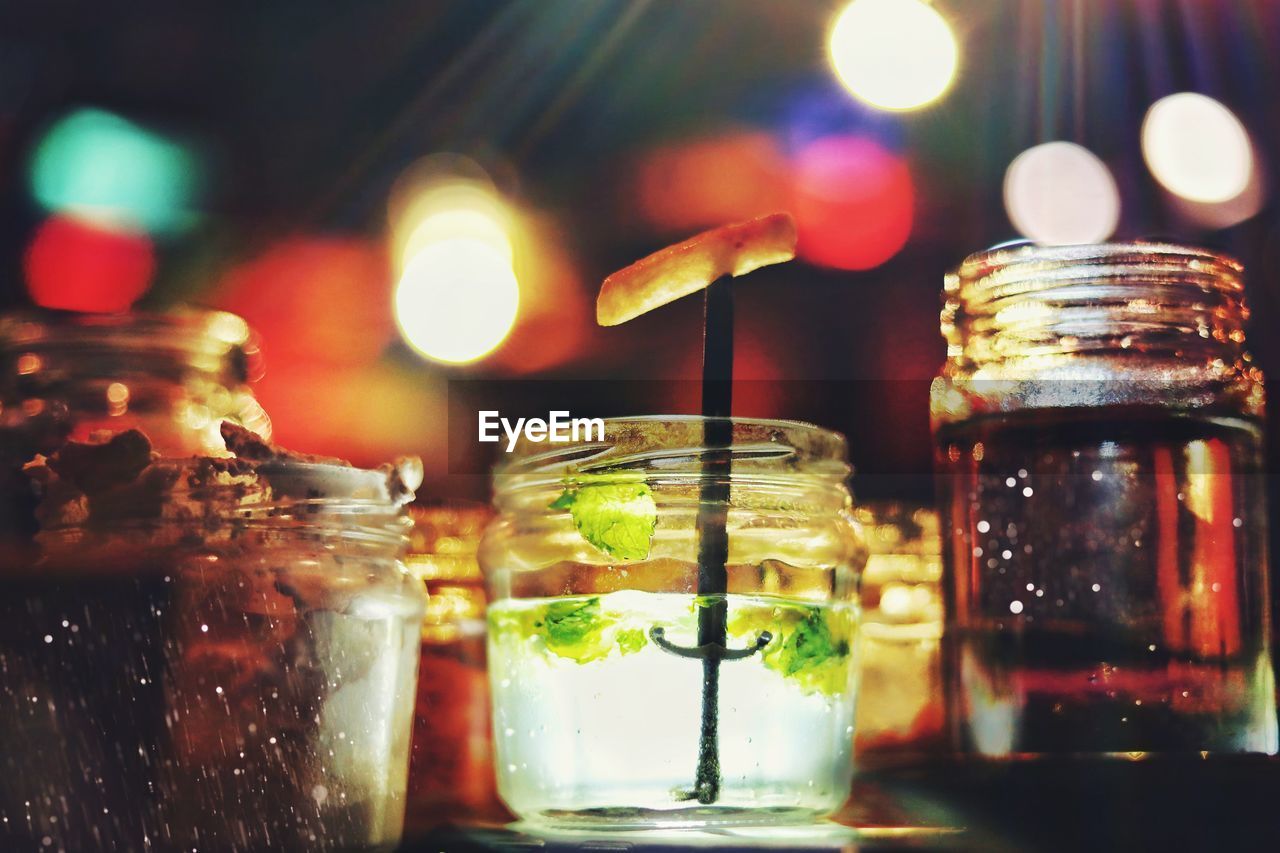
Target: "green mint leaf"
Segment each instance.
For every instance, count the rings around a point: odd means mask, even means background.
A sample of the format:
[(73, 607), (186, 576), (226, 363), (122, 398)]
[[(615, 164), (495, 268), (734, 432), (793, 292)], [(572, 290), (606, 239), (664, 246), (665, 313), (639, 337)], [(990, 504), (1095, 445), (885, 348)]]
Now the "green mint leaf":
[(849, 640), (853, 624), (847, 614), (826, 611), (822, 608), (799, 605), (787, 605), (769, 608), (749, 607), (730, 614), (729, 635), (742, 639), (748, 639), (767, 629), (774, 637), (761, 653), (765, 666), (798, 683), (807, 691), (835, 695), (847, 689), (849, 670), (851, 665)]
[(574, 600), (555, 602), (547, 606), (544, 620), (549, 644), (568, 645), (580, 642), (595, 628), (600, 615), (600, 602), (598, 597), (584, 600)]
[(586, 540), (612, 557), (627, 560), (641, 560), (648, 556), (657, 520), (657, 506), (650, 488), (645, 482), (609, 482), (579, 485), (572, 493), (568, 489), (551, 506), (555, 508), (568, 508), (578, 530)]
[(617, 637), (617, 644), (622, 654), (627, 655), (641, 651), (647, 645), (648, 639), (643, 629), (636, 628), (618, 630)]
[(599, 597), (586, 599), (575, 599), (554, 602), (548, 605), (540, 622), (534, 625), (542, 629), (547, 649), (558, 656), (571, 659), (580, 664), (607, 657), (612, 648), (605, 631), (615, 622), (612, 617), (602, 612)]
[(779, 662), (785, 674), (792, 675), (804, 670), (818, 667), (834, 656), (848, 653), (847, 647), (834, 641), (830, 630), (820, 611), (812, 610), (787, 637), (781, 649)]
[(567, 487), (560, 496), (548, 506), (549, 509), (558, 510), (570, 509), (573, 505), (577, 495)]

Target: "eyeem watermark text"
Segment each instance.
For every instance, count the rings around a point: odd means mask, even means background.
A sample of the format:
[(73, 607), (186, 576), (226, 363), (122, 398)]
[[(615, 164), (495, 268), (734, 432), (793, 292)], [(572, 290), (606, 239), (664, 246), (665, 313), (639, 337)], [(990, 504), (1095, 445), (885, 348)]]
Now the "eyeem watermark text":
[(600, 418), (571, 418), (569, 411), (550, 411), (547, 418), (519, 418), (513, 423), (495, 410), (480, 410), (478, 414), (478, 441), (484, 443), (498, 443), (504, 433), (506, 437), (506, 452), (512, 452), (522, 433), (529, 442), (540, 443), (544, 442), (559, 443), (583, 441), (603, 441), (605, 431), (604, 420)]

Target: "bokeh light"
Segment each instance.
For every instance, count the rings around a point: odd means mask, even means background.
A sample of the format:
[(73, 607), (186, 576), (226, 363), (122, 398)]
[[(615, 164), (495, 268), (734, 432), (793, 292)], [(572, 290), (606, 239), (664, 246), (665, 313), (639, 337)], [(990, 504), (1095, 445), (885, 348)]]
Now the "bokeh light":
[(292, 238), (275, 244), (257, 256), (232, 268), (221, 279), (211, 300), (218, 306), (241, 315), (262, 335), (270, 364), (295, 361), (324, 365), (364, 364), (376, 360), (396, 335), (390, 296), (392, 277), (383, 247), (376, 242), (352, 237), (322, 236)]
[(1224, 229), (1238, 224), (1257, 215), (1263, 208), (1268, 198), (1268, 182), (1261, 153), (1255, 148), (1253, 152), (1253, 166), (1247, 187), (1239, 195), (1222, 202), (1203, 202), (1193, 201), (1170, 193), (1167, 197), (1172, 208), (1183, 218), (1197, 225), (1211, 229)]
[(419, 160), (398, 179), (388, 202), (388, 216), (398, 279), (393, 293), (394, 318), (404, 340), (420, 355), (447, 364), (467, 364), (487, 356), (502, 344), (511, 332), (520, 309), (520, 287), (516, 277), (517, 259), (514, 247), (520, 230), (516, 213), (496, 189), (483, 168), (464, 155), (436, 154)]
[(147, 289), (155, 268), (154, 248), (145, 234), (106, 229), (68, 217), (56, 216), (48, 219), (37, 230), (24, 258), (25, 279), (30, 296), (36, 304), (47, 308), (88, 312), (115, 312), (127, 310)]
[(1193, 202), (1214, 203), (1226, 202), (1242, 194), (1247, 189), (1254, 166), (1251, 142), (1244, 126), (1231, 110), (1211, 97), (1191, 92), (1182, 92), (1162, 98), (1153, 104), (1144, 118), (1141, 133), (1143, 155), (1152, 174), (1169, 192)]
[(331, 365), (320, 369), (316, 364), (272, 358), (268, 351), (265, 376), (253, 387), (257, 398), (271, 416), (273, 439), (283, 446), (305, 448), (309, 453), (346, 459), (357, 465), (374, 466), (410, 452), (421, 456), (433, 478), (445, 475), (448, 418), (446, 389), (443, 380), (406, 364), (388, 358), (365, 365)]
[(35, 149), (30, 168), (31, 191), (38, 202), (48, 211), (68, 213), (87, 220), (163, 234), (182, 230), (195, 222), (194, 205), (202, 179), (199, 159), (183, 144), (148, 130), (113, 113), (95, 109), (79, 109), (62, 118), (49, 128)]
[(491, 189), (483, 184), (464, 181), (436, 185), (423, 192), (405, 212), (401, 227), (395, 229), (396, 242), (395, 255), (399, 260), (401, 270), (423, 249), (433, 244), (451, 240), (467, 240), (483, 243), (506, 257), (509, 264), (513, 255), (511, 213)]
[(570, 249), (571, 238), (555, 217), (523, 209), (519, 217), (519, 226), (512, 233), (515, 260), (513, 267), (519, 286), (519, 307), (517, 320), (509, 335), (485, 362), (487, 369), (522, 375), (548, 370), (569, 361), (581, 353), (589, 337), (599, 329), (594, 322), (593, 289), (586, 284), (575, 253)]
[(406, 341), (421, 354), (442, 362), (460, 364), (475, 361), (495, 349), (512, 329), (519, 307), (519, 287), (508, 255), (488, 242), (472, 238), (447, 238), (418, 249), (406, 266), (395, 291), (394, 300), (396, 321)]
[(623, 209), (630, 209), (637, 200), (640, 213), (648, 222), (665, 232), (684, 232), (750, 218), (786, 208), (788, 164), (779, 144), (768, 133), (757, 131), (733, 131), (717, 136), (692, 139), (659, 147), (646, 153), (635, 171), (635, 193), (626, 195)]
[(920, 0), (854, 0), (837, 16), (829, 37), (829, 55), (838, 77), (854, 96), (880, 109), (901, 111), (919, 108), (939, 98), (952, 84), (958, 61), (958, 46), (950, 25), (934, 8)]
[(797, 221), (799, 256), (812, 263), (837, 269), (866, 270), (885, 262), (904, 246), (911, 232), (914, 202), (914, 184), (907, 162), (869, 138), (849, 135), (824, 137), (807, 145), (795, 156), (791, 209)]
[(1040, 244), (1059, 245), (1098, 242), (1106, 239), (1114, 232), (1119, 220), (1121, 205), (1118, 187), (1107, 166), (1095, 154), (1079, 145), (1062, 140), (1037, 145), (1021, 153), (1010, 164), (1004, 177), (1004, 203), (1011, 222), (1022, 235)]

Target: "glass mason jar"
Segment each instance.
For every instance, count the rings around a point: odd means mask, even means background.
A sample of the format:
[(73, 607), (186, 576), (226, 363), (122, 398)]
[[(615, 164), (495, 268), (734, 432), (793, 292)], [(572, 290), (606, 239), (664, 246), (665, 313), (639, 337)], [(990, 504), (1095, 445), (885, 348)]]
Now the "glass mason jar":
[(943, 327), (949, 357), (932, 393), (944, 536), (950, 718), (961, 749), (994, 756), (1046, 753), (1221, 751), (1275, 752), (1277, 736), (1269, 639), (1261, 375), (1244, 349), (1242, 268), (1230, 258), (1183, 246), (1137, 243), (997, 250), (972, 256), (947, 280)]
[[(571, 825), (656, 826), (805, 820), (837, 809), (849, 795), (855, 686), (856, 584), (865, 556), (850, 511), (845, 439), (837, 434), (797, 422), (736, 419), (714, 423), (732, 436), (711, 450), (700, 417), (640, 417), (606, 420), (604, 437), (551, 445), (523, 442), (495, 474), (497, 516), (482, 540), (480, 558), (490, 588), (489, 654), (499, 795), (516, 814), (528, 820)], [(725, 594), (699, 594), (700, 549), (716, 536), (699, 537), (700, 496), (727, 486)], [(698, 638), (715, 613), (723, 617), (718, 639)]]
[(255, 491), (239, 459), (155, 460), (132, 481), (110, 493), (67, 493), (65, 481), (46, 495), (66, 500), (63, 508), (42, 506), (37, 563), (0, 573), (0, 840), (4, 849), (125, 850), (252, 850), (391, 849), (401, 836), (419, 636), (426, 595), (398, 560), (409, 528), (384, 472), (300, 462), (265, 462), (254, 470), (270, 487)]

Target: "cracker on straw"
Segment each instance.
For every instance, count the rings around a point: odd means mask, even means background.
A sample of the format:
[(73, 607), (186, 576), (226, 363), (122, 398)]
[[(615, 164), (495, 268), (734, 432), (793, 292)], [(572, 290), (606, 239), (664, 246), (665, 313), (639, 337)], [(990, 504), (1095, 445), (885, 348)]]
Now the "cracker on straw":
[(703, 289), (722, 276), (741, 276), (763, 266), (784, 262), (794, 258), (797, 238), (794, 220), (789, 213), (774, 213), (743, 222), (717, 227), (654, 253), (607, 277), (602, 284), (597, 301), (597, 322), (603, 326), (618, 325), (665, 304)]

